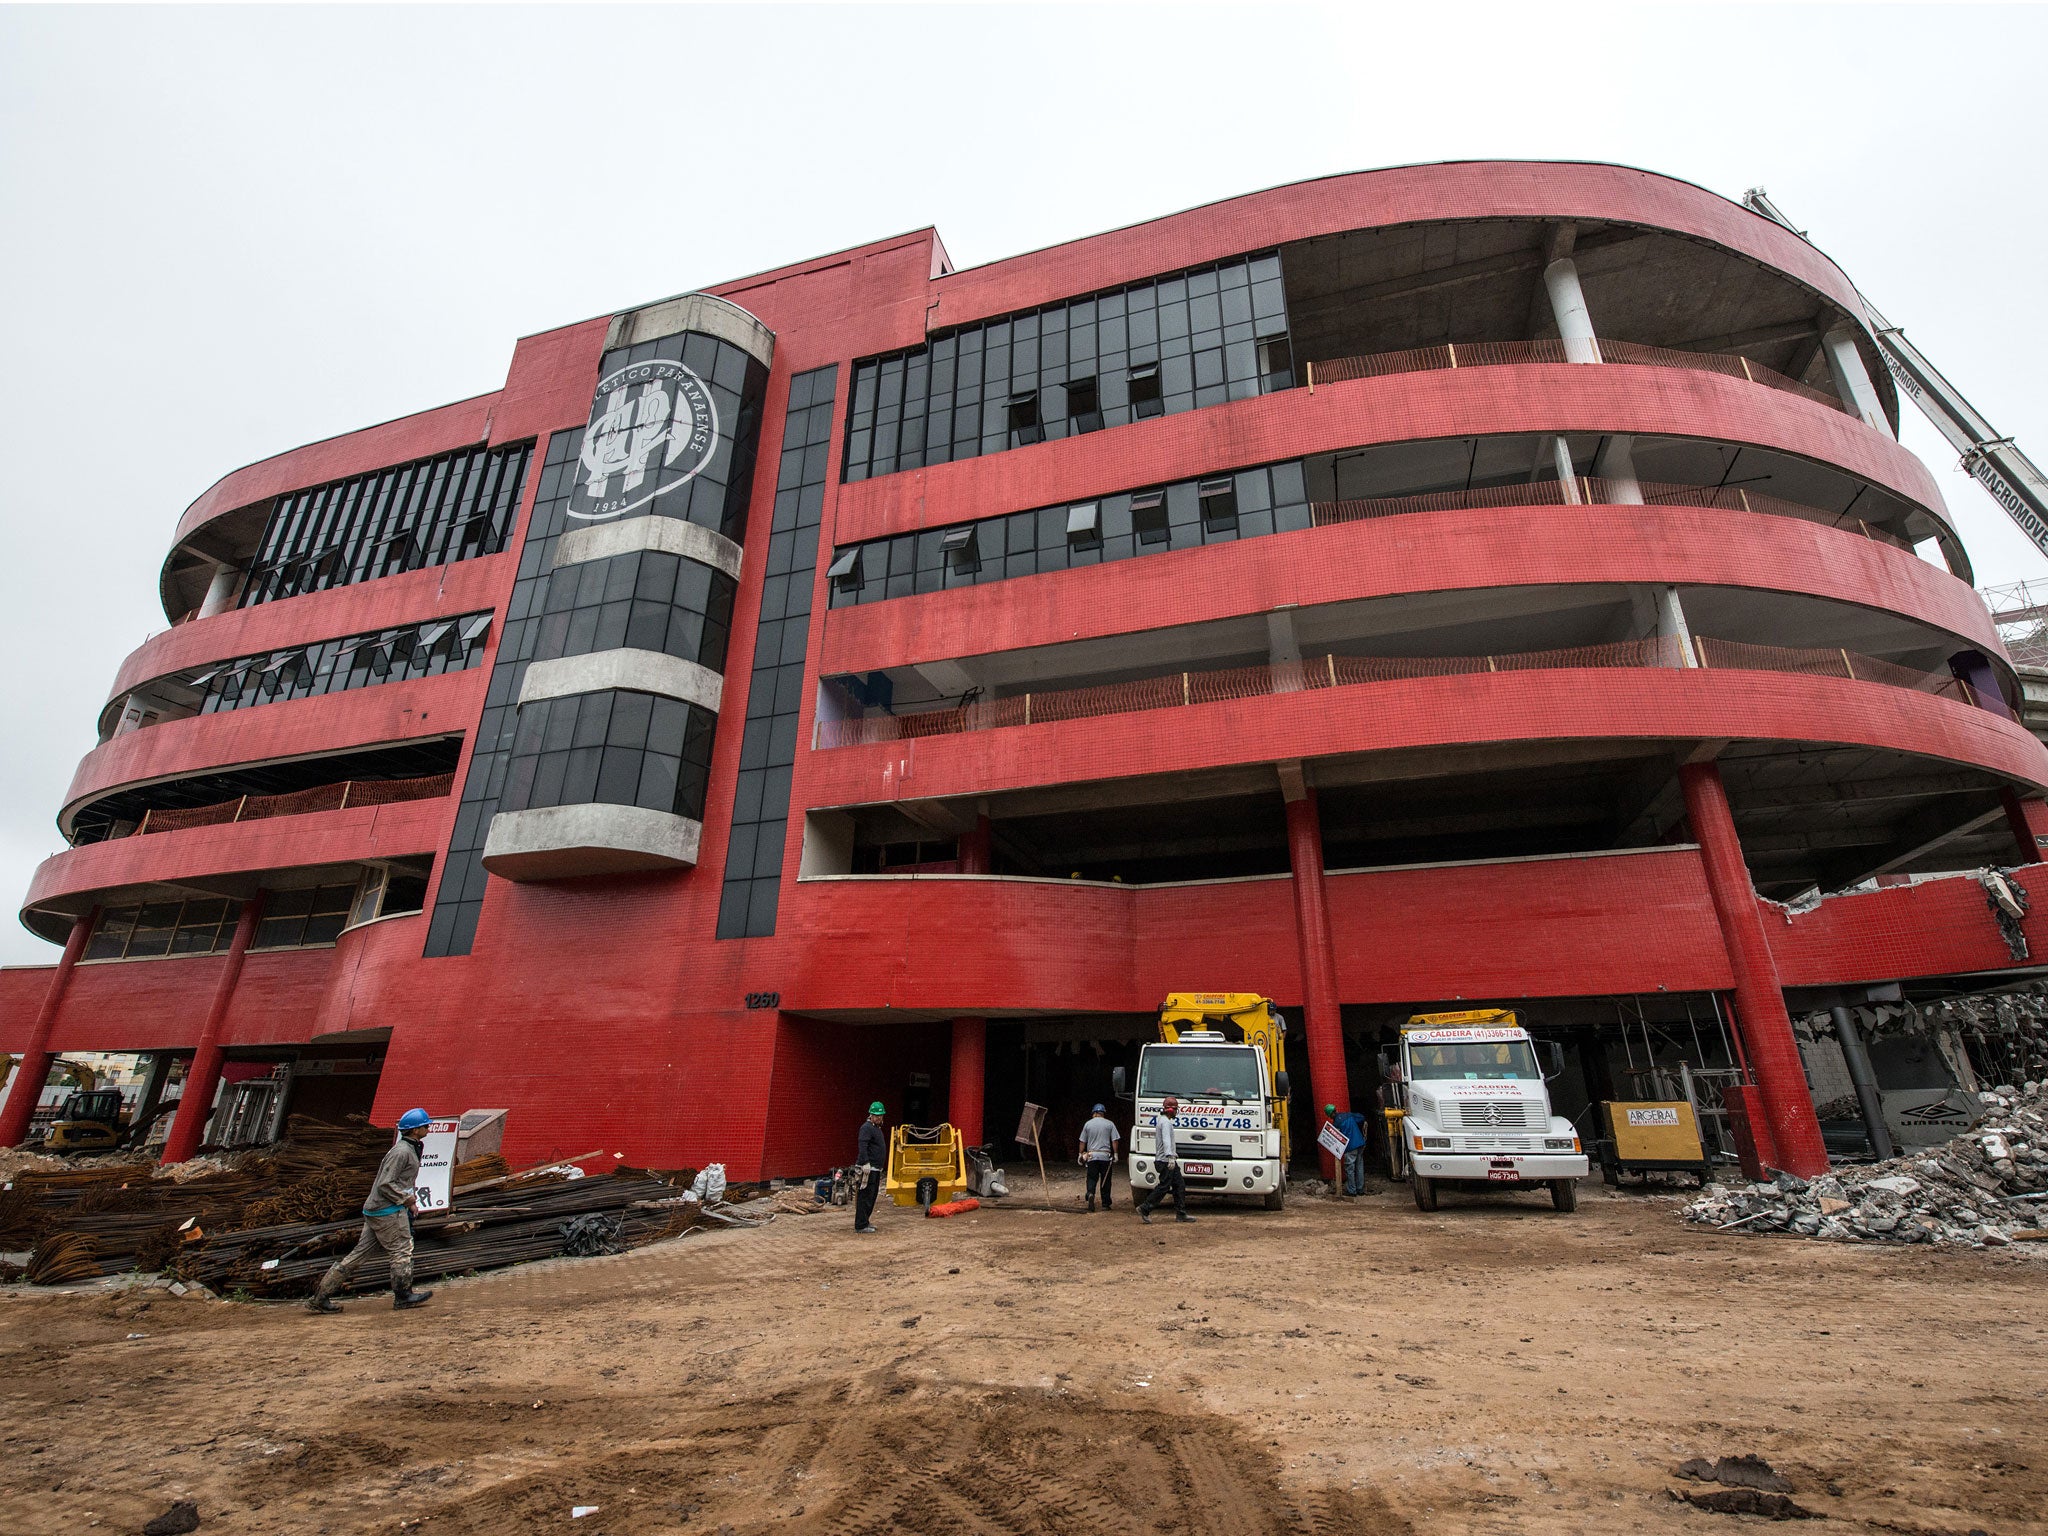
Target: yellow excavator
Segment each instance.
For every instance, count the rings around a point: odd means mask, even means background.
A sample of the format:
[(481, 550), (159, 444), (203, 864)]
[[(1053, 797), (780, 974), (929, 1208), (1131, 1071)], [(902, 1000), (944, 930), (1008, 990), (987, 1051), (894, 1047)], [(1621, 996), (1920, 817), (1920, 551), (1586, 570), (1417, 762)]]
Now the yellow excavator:
[(66, 1098), (56, 1118), (45, 1128), (41, 1149), (53, 1153), (106, 1151), (116, 1149), (122, 1138), (123, 1099), (118, 1089), (97, 1087), (98, 1073), (84, 1063), (60, 1059), (52, 1065), (68, 1071), (76, 1087)]

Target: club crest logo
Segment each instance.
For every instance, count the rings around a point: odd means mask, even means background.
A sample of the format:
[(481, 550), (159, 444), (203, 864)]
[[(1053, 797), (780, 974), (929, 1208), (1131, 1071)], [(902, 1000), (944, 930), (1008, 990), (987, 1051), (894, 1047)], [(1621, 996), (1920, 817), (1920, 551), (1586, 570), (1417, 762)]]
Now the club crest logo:
[(599, 382), (581, 453), (579, 471), (566, 514), (573, 519), (600, 520), (621, 516), (688, 482), (703, 470), (717, 447), (719, 425), (715, 402), (699, 375), (678, 361), (654, 360), (619, 368)]

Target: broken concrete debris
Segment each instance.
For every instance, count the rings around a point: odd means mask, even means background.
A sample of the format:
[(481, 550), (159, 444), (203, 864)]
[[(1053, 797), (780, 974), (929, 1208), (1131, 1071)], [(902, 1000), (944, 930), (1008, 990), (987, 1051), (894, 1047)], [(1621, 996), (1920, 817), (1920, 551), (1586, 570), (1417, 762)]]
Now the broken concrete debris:
[(1711, 1512), (1760, 1516), (1775, 1520), (1818, 1518), (1816, 1513), (1797, 1504), (1789, 1497), (1795, 1486), (1760, 1456), (1746, 1454), (1709, 1461), (1701, 1457), (1692, 1458), (1672, 1470), (1676, 1478), (1722, 1485), (1717, 1489), (1698, 1491), (1667, 1490), (1668, 1497)]
[(191, 1500), (176, 1500), (161, 1514), (148, 1521), (143, 1527), (143, 1536), (184, 1536), (197, 1530), (201, 1524), (196, 1502)]
[(1980, 1247), (2006, 1245), (2048, 1221), (2048, 1182), (2048, 1082), (2029, 1081), (2019, 1087), (2005, 1086), (1977, 1095), (1985, 1114), (1979, 1124), (1948, 1142), (1872, 1166), (1845, 1167), (1810, 1181), (1781, 1173), (1774, 1182), (1732, 1186), (1713, 1184), (1683, 1212), (1688, 1223), (1746, 1232), (1781, 1232), (1846, 1241)]
[(1692, 1458), (1674, 1469), (1673, 1476), (1694, 1481), (1717, 1483), (1725, 1487), (1754, 1489), (1759, 1491), (1789, 1494), (1795, 1491), (1793, 1484), (1762, 1458), (1751, 1453), (1710, 1462), (1703, 1458)]

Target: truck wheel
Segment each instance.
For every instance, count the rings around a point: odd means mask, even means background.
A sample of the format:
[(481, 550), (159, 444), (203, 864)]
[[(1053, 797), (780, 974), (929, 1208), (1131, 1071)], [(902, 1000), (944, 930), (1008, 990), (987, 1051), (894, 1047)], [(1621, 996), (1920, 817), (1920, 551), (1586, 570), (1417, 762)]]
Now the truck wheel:
[(1578, 1203), (1576, 1179), (1566, 1179), (1550, 1180), (1550, 1190), (1554, 1207), (1558, 1212), (1567, 1213), (1575, 1211)]
[(1276, 1188), (1265, 1195), (1263, 1203), (1266, 1210), (1275, 1211), (1284, 1209), (1286, 1188), (1284, 1173)]
[(1435, 1182), (1417, 1173), (1410, 1176), (1411, 1188), (1417, 1209), (1426, 1212), (1438, 1210), (1438, 1194)]

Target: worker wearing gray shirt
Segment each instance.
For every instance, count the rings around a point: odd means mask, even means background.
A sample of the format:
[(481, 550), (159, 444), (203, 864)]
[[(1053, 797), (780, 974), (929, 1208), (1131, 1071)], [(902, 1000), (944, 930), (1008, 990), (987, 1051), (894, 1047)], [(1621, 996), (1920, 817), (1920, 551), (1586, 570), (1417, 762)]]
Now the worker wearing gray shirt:
[(1149, 1224), (1151, 1212), (1166, 1193), (1171, 1192), (1178, 1222), (1190, 1222), (1195, 1219), (1187, 1214), (1185, 1207), (1185, 1183), (1177, 1155), (1176, 1138), (1178, 1104), (1176, 1099), (1169, 1096), (1164, 1101), (1154, 1121), (1155, 1139), (1154, 1161), (1159, 1181), (1137, 1208), (1141, 1220)]
[(1079, 1138), (1080, 1158), (1086, 1168), (1087, 1184), (1087, 1211), (1096, 1211), (1096, 1197), (1099, 1184), (1103, 1211), (1110, 1208), (1111, 1178), (1120, 1134), (1113, 1121), (1108, 1118), (1104, 1104), (1098, 1103), (1093, 1106), (1091, 1118), (1083, 1124)]
[(315, 1295), (306, 1302), (309, 1310), (326, 1313), (342, 1310), (333, 1298), (361, 1264), (381, 1250), (387, 1255), (395, 1311), (426, 1304), (433, 1292), (411, 1288), (413, 1247), (411, 1212), (420, 1199), (417, 1187), (421, 1150), (431, 1119), (423, 1108), (408, 1110), (398, 1121), (400, 1137), (383, 1159), (363, 1208), (363, 1229), (357, 1245), (323, 1275)]

